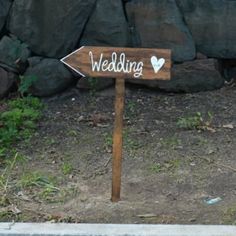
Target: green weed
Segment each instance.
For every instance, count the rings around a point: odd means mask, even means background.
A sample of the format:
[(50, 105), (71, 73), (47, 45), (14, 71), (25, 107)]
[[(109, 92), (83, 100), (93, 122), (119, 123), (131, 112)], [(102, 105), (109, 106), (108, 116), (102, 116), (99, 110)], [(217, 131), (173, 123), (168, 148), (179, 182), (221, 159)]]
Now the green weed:
[(141, 146), (139, 142), (133, 138), (128, 134), (128, 131), (124, 131), (123, 136), (123, 140), (125, 148), (127, 148), (129, 150), (136, 150), (140, 148)]
[(78, 136), (78, 131), (71, 129), (70, 131), (69, 129), (67, 133), (69, 135), (67, 136), (76, 137)]
[(159, 173), (163, 171), (163, 168), (161, 164), (159, 163), (154, 163), (154, 164), (150, 166), (149, 170), (154, 173)]
[(132, 101), (128, 101), (126, 105), (126, 111), (125, 109), (127, 116), (134, 116), (137, 109), (137, 107), (136, 103)]
[(224, 213), (222, 221), (224, 221), (221, 223), (225, 224), (236, 225), (236, 206), (231, 206), (233, 207), (228, 208)]
[(24, 189), (29, 189), (34, 190), (35, 193), (36, 191), (36, 196), (43, 200), (51, 201), (58, 192), (59, 194), (60, 189), (59, 188), (55, 186), (54, 182), (55, 182), (54, 178), (44, 173), (39, 172), (37, 171), (33, 171), (35, 172), (30, 172), (23, 175), (20, 179), (18, 183), (19, 186)]
[(98, 80), (97, 78), (90, 78), (92, 77), (88, 78), (88, 82), (90, 87), (90, 95), (93, 96), (94, 96), (97, 90)]
[[(139, 149), (141, 147), (140, 143), (139, 143), (129, 135), (127, 131), (124, 131), (123, 134), (123, 144), (124, 148), (128, 150), (129, 151), (131, 151)], [(106, 133), (104, 136), (104, 143), (105, 143), (104, 145), (106, 149), (110, 150), (112, 148), (113, 142), (113, 138), (111, 134)]]
[(172, 159), (174, 160), (170, 160), (163, 162), (165, 163), (156, 163), (152, 164), (149, 168), (150, 171), (154, 173), (167, 172), (173, 172), (180, 167), (181, 163), (182, 162), (178, 159)]
[(35, 76), (33, 75), (29, 75), (27, 76), (19, 76), (20, 82), (19, 87), (18, 85), (18, 90), (20, 93), (22, 97), (23, 97), (27, 92), (30, 96), (29, 91), (34, 82), (35, 82), (39, 79)]
[(104, 135), (104, 137), (105, 141), (104, 139), (105, 147), (106, 148), (111, 148), (113, 144), (113, 138), (111, 134), (107, 133)]
[(197, 112), (196, 114), (192, 116), (179, 118), (177, 122), (177, 126), (180, 128), (189, 129), (205, 129), (211, 125), (213, 117), (212, 113), (210, 112), (207, 113), (207, 118), (206, 116), (205, 120), (201, 112)]
[(50, 146), (56, 144), (56, 140), (53, 138), (47, 137), (46, 139), (45, 137), (44, 143), (45, 141), (45, 145), (49, 146), (48, 145)]
[(28, 97), (20, 98), (7, 102), (7, 110), (0, 114), (0, 156), (4, 156), (5, 153), (12, 143), (21, 139), (26, 139), (30, 137), (35, 129), (36, 129), (36, 125), (37, 121), (41, 118), (43, 106), (42, 102), (38, 98)]
[(42, 110), (44, 107), (43, 103), (38, 98), (29, 96), (28, 97), (20, 98), (13, 100), (9, 101), (8, 104), (11, 110), (12, 109), (16, 108), (20, 109), (24, 109), (28, 108), (36, 110)]
[(73, 167), (71, 163), (66, 163), (68, 162), (64, 163), (63, 164), (61, 168), (62, 168), (62, 171), (64, 175), (68, 175), (72, 173), (73, 169)]
[(38, 196), (42, 199), (48, 201), (55, 201), (55, 196), (59, 191), (58, 189), (50, 187), (50, 186), (48, 187), (46, 186), (40, 191)]
[(15, 222), (16, 221), (20, 218), (16, 215), (18, 214), (16, 214), (11, 211), (7, 209), (4, 209), (4, 207), (2, 211), (1, 209), (0, 216), (0, 221), (3, 222), (11, 222), (12, 220), (13, 218)]
[(163, 147), (168, 148), (174, 149), (175, 148), (180, 145), (181, 145), (181, 140), (179, 139), (175, 136), (171, 137), (169, 137), (167, 138), (161, 139), (161, 143)]
[(54, 186), (52, 178), (48, 177), (47, 175), (37, 171), (34, 172), (30, 172), (25, 174), (21, 177), (19, 184), (20, 182), (21, 187), (25, 188), (30, 187), (42, 187), (56, 189), (58, 190), (59, 189)]
[(198, 137), (197, 141), (196, 142), (197, 145), (202, 146), (208, 144), (208, 140), (202, 137)]

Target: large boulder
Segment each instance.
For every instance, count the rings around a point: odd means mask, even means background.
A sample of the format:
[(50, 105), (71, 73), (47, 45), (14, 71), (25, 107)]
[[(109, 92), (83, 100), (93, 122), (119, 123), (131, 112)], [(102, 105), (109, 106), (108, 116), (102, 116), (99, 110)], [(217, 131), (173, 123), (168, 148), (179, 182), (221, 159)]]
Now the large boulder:
[(16, 72), (23, 72), (25, 68), (27, 63), (27, 59), (29, 58), (31, 53), (27, 45), (21, 42), (17, 39), (13, 37), (13, 38), (8, 37), (4, 36), (0, 42), (0, 62), (1, 66), (7, 68), (8, 70), (12, 70)]
[(120, 0), (97, 0), (95, 8), (89, 19), (88, 23), (86, 25), (85, 30), (80, 42), (81, 45), (106, 46), (128, 46), (130, 37), (129, 30), (124, 11), (122, 1)]
[(76, 46), (84, 29), (84, 27), (93, 8), (96, 0), (53, 0), (15, 0), (12, 8), (8, 25), (9, 31), (15, 35), (21, 40), (28, 44), (33, 52), (39, 55), (56, 58), (61, 58), (73, 50)]
[(185, 20), (192, 34), (194, 39), (197, 46), (198, 51), (203, 53), (210, 57), (221, 58), (236, 58), (236, 4), (236, 0), (176, 0), (180, 8), (183, 13)]
[(176, 4), (175, 0), (148, 0), (150, 1), (142, 0), (131, 0), (126, 5), (126, 9), (131, 28), (133, 29), (133, 41), (136, 47), (159, 48), (170, 48), (173, 52), (173, 60), (179, 62), (195, 59), (195, 45), (191, 35), (188, 29)]
[(68, 88), (71, 84), (73, 79), (72, 80), (72, 75), (59, 60), (55, 59), (45, 59), (38, 57), (31, 57), (33, 58), (29, 58), (29, 67), (26, 71), (24, 75), (26, 77), (33, 76), (37, 78), (37, 79), (33, 84), (31, 90), (32, 95), (43, 97), (45, 96), (49, 96), (60, 92)]
[(187, 62), (173, 66), (172, 70), (171, 81), (161, 81), (155, 80), (151, 81), (141, 80), (129, 80), (129, 82), (144, 85), (151, 88), (160, 89), (169, 92), (183, 93), (182, 92), (188, 93), (195, 92), (208, 91), (217, 89), (221, 88), (224, 84), (224, 78), (220, 75), (219, 71), (215, 67), (215, 59), (204, 59), (202, 60), (198, 60)]
[(13, 73), (9, 72), (8, 72), (2, 68), (0, 68), (0, 99), (7, 95), (8, 91), (9, 92), (13, 85), (15, 81), (16, 77)]
[(0, 32), (1, 32), (6, 20), (6, 18), (8, 14), (12, 1), (10, 0), (0, 0)]

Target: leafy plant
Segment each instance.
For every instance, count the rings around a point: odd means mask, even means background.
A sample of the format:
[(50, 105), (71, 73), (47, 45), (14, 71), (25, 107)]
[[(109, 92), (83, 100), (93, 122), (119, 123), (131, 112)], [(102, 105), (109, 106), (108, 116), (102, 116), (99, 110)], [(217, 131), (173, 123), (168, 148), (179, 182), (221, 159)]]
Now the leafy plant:
[(28, 97), (20, 98), (7, 102), (7, 110), (0, 114), (0, 147), (1, 145), (0, 152), (0, 156), (3, 156), (6, 150), (11, 144), (20, 139), (24, 138), (28, 138), (32, 135), (33, 131), (36, 127), (36, 122), (40, 119), (43, 107), (42, 102), (38, 98)]
[(20, 91), (21, 96), (23, 96), (27, 93), (29, 93), (29, 90), (32, 85), (34, 85), (32, 84), (38, 80), (39, 79), (35, 76), (33, 75), (30, 75), (26, 76), (19, 76), (20, 82), (18, 89), (19, 93)]

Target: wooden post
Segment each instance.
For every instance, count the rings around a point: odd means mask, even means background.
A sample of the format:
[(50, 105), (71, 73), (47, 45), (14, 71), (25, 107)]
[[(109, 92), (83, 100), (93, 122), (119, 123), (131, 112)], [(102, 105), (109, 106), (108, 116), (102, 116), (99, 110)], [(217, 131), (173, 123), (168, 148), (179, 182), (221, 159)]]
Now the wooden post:
[(165, 80), (169, 80), (171, 77), (170, 68), (171, 70), (171, 51), (167, 49), (124, 48), (118, 47), (99, 47), (83, 46), (60, 60), (62, 62), (79, 74), (84, 77), (105, 78), (116, 78), (116, 88), (115, 111), (115, 121), (113, 139), (113, 153), (112, 176), (112, 196), (111, 198), (112, 202), (116, 202), (120, 200), (121, 184), (122, 150), (123, 120), (125, 89), (125, 79)]
[(123, 116), (124, 110), (125, 88), (125, 79), (123, 78), (116, 78), (116, 88), (115, 109), (115, 120), (113, 138), (113, 155), (112, 176), (112, 199), (111, 197), (112, 202), (117, 202), (120, 200), (121, 184), (121, 180), (122, 158), (122, 147), (123, 137), (122, 139), (123, 133)]

